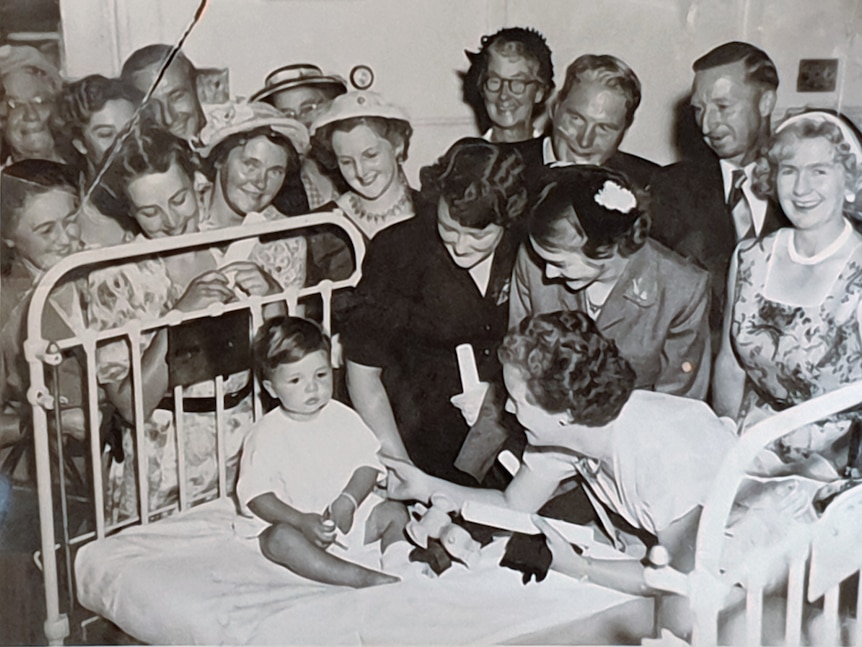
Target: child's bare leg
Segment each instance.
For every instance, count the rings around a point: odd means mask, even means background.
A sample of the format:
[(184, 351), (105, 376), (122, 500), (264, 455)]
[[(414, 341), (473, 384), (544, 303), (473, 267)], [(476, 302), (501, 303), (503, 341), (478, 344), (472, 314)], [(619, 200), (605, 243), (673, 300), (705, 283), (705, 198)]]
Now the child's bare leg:
[(384, 500), (374, 508), (369, 516), (364, 543), (368, 544), (380, 538), (381, 546), (381, 553), (385, 552), (386, 548), (397, 541), (405, 540), (404, 529), (409, 521), (409, 514), (405, 505), (401, 502), (390, 500)]
[(363, 567), (330, 554), (309, 541), (298, 529), (285, 524), (270, 526), (260, 537), (260, 546), (265, 557), (299, 575), (318, 582), (360, 588), (396, 582), (399, 578)]

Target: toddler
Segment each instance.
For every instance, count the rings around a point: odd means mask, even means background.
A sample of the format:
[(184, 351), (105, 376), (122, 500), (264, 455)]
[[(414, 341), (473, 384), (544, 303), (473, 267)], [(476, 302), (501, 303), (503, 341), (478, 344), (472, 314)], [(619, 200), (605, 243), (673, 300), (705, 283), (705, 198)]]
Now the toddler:
[(262, 553), (270, 560), (305, 578), (329, 584), (363, 587), (399, 581), (398, 577), (378, 571), (382, 552), (402, 537), (408, 515), (402, 503), (384, 500), (372, 492), (378, 478), (385, 471), (378, 459), (379, 441), (356, 412), (332, 398), (332, 374), (329, 339), (315, 322), (295, 317), (279, 317), (266, 322), (255, 337), (254, 352), (263, 387), (280, 405), (257, 421), (244, 441), (237, 492), (242, 514), (248, 518), (249, 530), (258, 537)]

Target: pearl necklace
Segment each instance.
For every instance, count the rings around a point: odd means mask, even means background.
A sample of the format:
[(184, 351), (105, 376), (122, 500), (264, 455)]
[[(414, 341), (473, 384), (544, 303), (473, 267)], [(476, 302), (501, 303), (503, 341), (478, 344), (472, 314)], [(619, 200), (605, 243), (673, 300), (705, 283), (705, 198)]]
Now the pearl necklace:
[(370, 212), (362, 205), (358, 197), (352, 191), (349, 195), (349, 200), (351, 208), (355, 215), (360, 219), (376, 224), (387, 221), (393, 217), (402, 213), (405, 207), (409, 202), (409, 195), (405, 189), (398, 201), (385, 211), (380, 213)]
[(844, 224), (844, 228), (840, 235), (831, 243), (821, 251), (811, 256), (804, 256), (799, 253), (795, 246), (795, 231), (791, 230), (788, 240), (788, 256), (795, 263), (803, 265), (814, 265), (828, 258), (837, 252), (847, 241), (853, 233), (853, 228), (849, 222), (845, 219)]

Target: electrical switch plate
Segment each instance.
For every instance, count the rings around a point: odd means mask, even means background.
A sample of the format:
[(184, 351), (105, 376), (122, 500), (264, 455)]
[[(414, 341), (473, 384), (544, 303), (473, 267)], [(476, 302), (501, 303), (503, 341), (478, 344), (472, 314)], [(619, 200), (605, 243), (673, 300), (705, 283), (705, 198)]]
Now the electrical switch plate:
[(830, 92), (835, 91), (836, 87), (838, 64), (838, 59), (800, 59), (797, 82), (797, 92)]

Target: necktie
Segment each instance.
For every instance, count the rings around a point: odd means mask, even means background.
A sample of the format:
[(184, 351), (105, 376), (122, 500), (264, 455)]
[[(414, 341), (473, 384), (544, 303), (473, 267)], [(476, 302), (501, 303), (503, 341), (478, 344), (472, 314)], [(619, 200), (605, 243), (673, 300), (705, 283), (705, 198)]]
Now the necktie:
[(750, 206), (742, 188), (747, 178), (744, 170), (740, 169), (735, 169), (732, 174), (732, 186), (727, 201), (727, 206), (732, 216), (736, 230), (737, 240), (741, 240), (754, 237), (756, 233), (753, 222), (751, 210)]

